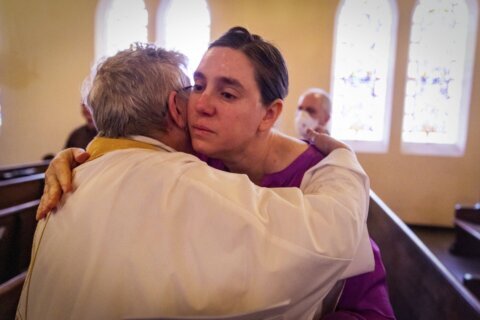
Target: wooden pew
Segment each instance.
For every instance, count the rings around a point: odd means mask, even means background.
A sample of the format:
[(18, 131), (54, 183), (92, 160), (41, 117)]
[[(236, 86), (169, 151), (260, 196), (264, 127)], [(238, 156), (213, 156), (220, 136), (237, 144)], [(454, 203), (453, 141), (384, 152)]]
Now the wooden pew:
[(480, 319), (480, 303), (471, 292), (464, 287), (443, 265), (400, 218), (386, 206), (375, 193), (371, 192), (368, 224), (370, 235), (380, 247), (383, 261), (387, 272), (387, 279), (391, 301), (398, 320), (408, 320), (415, 319), (428, 320), (447, 319), (451, 320)]
[(472, 206), (466, 206), (459, 204), (458, 203), (455, 207), (455, 218), (458, 219), (472, 223), (479, 224), (480, 226), (480, 202), (479, 202)]
[(15, 237), (16, 219), (14, 215), (7, 215), (1, 214), (0, 217), (0, 283), (2, 283), (8, 279), (15, 274), (16, 263), (12, 263), (14, 259), (15, 241)]
[(34, 174), (43, 173), (45, 172), (51, 160), (44, 160), (39, 162), (16, 165), (6, 166), (0, 166), (0, 180), (6, 180), (30, 175)]
[(4, 283), (0, 285), (0, 320), (11, 320), (15, 319), (15, 315), (18, 303), (20, 298), (21, 292), (25, 279), (27, 272), (25, 271), (15, 277)]
[(468, 257), (480, 257), (480, 224), (476, 224), (463, 220), (459, 219), (455, 219), (454, 226), (455, 224), (455, 241), (452, 246), (450, 250), (453, 254)]
[(35, 213), (40, 200), (34, 200), (23, 204), (4, 209), (0, 209), (0, 284), (15, 276), (27, 269), (30, 261), (33, 238), (36, 226)]
[(458, 205), (455, 208), (455, 217), (454, 221), (455, 229), (455, 240), (450, 251), (456, 255), (468, 257), (480, 257), (480, 203), (478, 203), (474, 206), (470, 207)]
[(466, 288), (467, 287), (480, 301), (480, 274), (474, 274), (466, 273), (463, 278), (463, 282)]
[(35, 214), (39, 203), (39, 199), (43, 191), (44, 179), (44, 173), (39, 173), (32, 175), (4, 180), (0, 181), (0, 320), (5, 319), (14, 319), (16, 309), (25, 277), (30, 260), (33, 237), (36, 226)]
[(44, 182), (44, 173), (39, 173), (28, 176), (1, 181), (0, 182), (0, 209), (8, 208), (17, 205), (31, 201), (36, 200), (40, 198), (43, 192)]

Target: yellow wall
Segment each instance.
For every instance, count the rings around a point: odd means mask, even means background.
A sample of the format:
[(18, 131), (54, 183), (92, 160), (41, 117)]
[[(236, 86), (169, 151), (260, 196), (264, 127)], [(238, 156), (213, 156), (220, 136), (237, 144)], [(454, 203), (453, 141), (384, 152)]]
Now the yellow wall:
[(62, 148), (68, 134), (72, 128), (81, 124), (79, 88), (83, 79), (88, 73), (93, 55), (93, 36), (95, 1), (28, 1), (0, 0), (0, 102), (2, 106), (3, 124), (0, 130), (0, 165), (40, 160), (43, 155), (49, 152), (55, 152)]
[[(61, 149), (69, 132), (83, 122), (78, 107), (80, 86), (91, 65), (94, 54), (94, 27), (96, 0), (56, 0), (38, 1), (0, 0), (0, 102), (2, 106), (4, 124), (0, 129), (0, 165), (36, 161), (49, 152), (56, 152)], [(424, 224), (451, 225), (455, 203), (473, 203), (480, 200), (480, 93), (480, 40), (480, 32), (477, 32), (476, 58), (466, 153), (463, 157), (427, 157), (400, 154), (400, 139), (404, 84), (408, 49), (406, 45), (397, 45), (393, 100), (393, 115), (390, 148), (387, 154), (358, 154), (359, 159), (370, 176), (372, 188), (389, 206), (407, 222)], [(333, 28), (338, 0), (209, 0), (212, 22), (212, 40), (234, 25), (243, 25), (277, 45), (284, 54), (289, 68), (291, 85), (280, 127), (285, 132), (293, 134), (293, 117), (298, 96), (306, 87), (317, 86), (329, 89), (332, 55)], [(399, 16), (398, 39), (403, 44), (408, 43), (410, 15), (415, 0), (397, 0)], [(161, 0), (147, 0), (147, 7), (154, 10)], [(153, 40), (155, 36), (154, 26), (149, 29), (149, 39)], [(154, 19), (155, 11), (150, 9), (150, 19)]]

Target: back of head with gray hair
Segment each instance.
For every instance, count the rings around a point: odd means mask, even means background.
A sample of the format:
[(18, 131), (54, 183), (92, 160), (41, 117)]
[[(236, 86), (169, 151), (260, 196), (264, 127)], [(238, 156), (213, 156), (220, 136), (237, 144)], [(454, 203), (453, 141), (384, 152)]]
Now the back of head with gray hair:
[(135, 135), (151, 136), (153, 132), (166, 132), (168, 128), (168, 98), (171, 91), (177, 91), (189, 85), (189, 79), (181, 69), (186, 67), (186, 58), (182, 54), (158, 48), (153, 45), (136, 43), (126, 50), (121, 51), (99, 63), (92, 73), (88, 92), (85, 101), (92, 112), (99, 136), (114, 138)]
[(89, 91), (91, 87), (91, 77), (92, 75), (90, 74), (84, 79), (81, 85), (80, 92), (81, 99), (80, 104), (84, 106), (87, 106), (87, 98)]

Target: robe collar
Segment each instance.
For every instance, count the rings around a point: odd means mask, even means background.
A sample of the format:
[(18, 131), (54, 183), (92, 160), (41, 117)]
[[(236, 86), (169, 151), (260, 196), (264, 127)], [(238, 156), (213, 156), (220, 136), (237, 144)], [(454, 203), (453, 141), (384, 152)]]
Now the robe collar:
[(158, 151), (175, 152), (174, 149), (162, 143), (157, 140), (147, 137), (143, 136), (132, 136), (124, 138), (113, 138), (99, 137), (97, 136), (91, 141), (87, 147), (87, 151), (90, 155), (88, 161), (90, 161), (100, 157), (109, 152), (118, 150), (136, 148), (154, 150)]

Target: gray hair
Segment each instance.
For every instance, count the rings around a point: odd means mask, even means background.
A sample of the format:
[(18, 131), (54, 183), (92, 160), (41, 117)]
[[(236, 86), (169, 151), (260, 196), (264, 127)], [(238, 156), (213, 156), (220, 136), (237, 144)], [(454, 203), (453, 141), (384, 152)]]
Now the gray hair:
[(150, 136), (152, 132), (166, 132), (168, 128), (168, 98), (171, 91), (178, 91), (190, 84), (189, 78), (185, 74), (183, 70), (186, 66), (186, 57), (178, 52), (164, 50), (151, 44), (134, 43), (129, 49), (121, 51), (99, 63), (90, 76), (91, 81), (85, 101), (92, 113), (99, 136), (114, 138), (135, 135)]
[(91, 74), (84, 78), (84, 79), (81, 85), (80, 91), (80, 95), (81, 99), (80, 104), (84, 106), (87, 106), (87, 98), (89, 91), (91, 87)]

